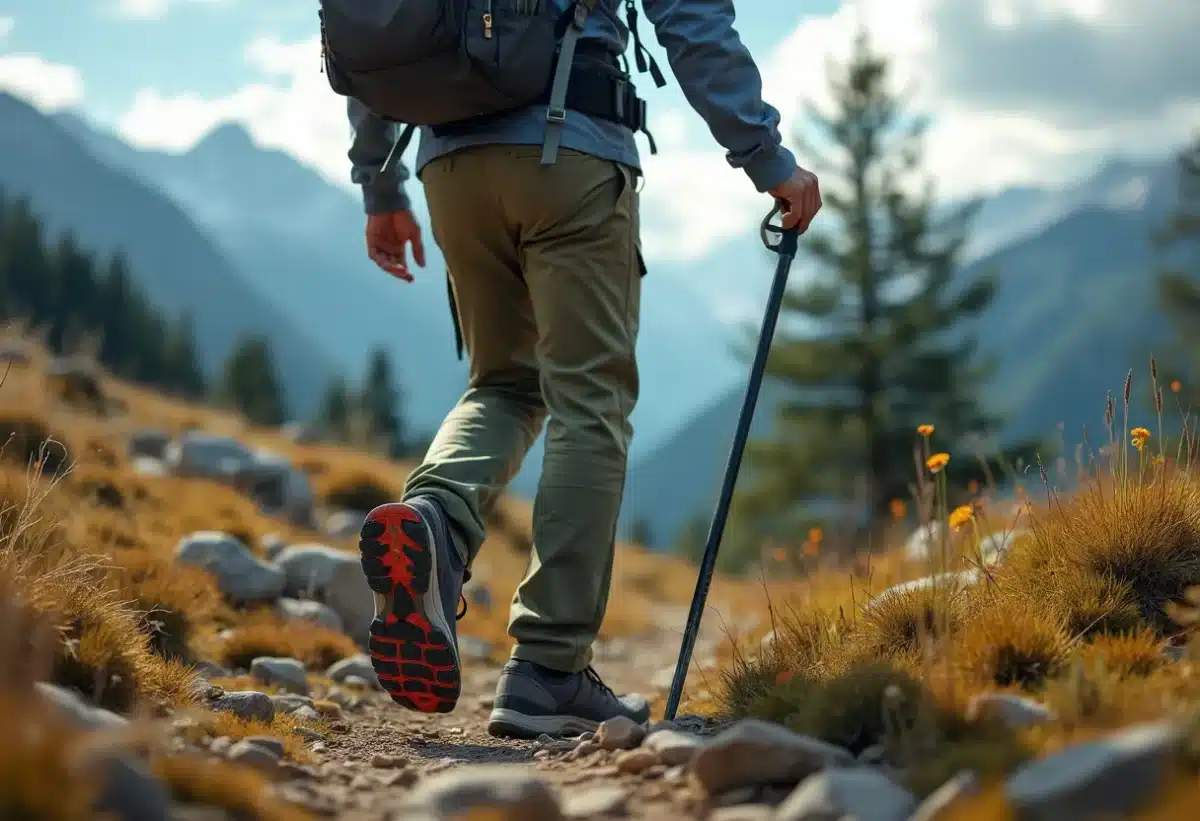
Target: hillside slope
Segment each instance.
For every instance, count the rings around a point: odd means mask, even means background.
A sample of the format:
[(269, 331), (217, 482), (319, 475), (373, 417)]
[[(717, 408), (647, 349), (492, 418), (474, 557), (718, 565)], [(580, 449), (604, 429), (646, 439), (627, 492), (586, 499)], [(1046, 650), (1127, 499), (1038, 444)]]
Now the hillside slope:
[(282, 314), (258, 289), (254, 289), (186, 213), (152, 188), (96, 159), (90, 151), (58, 124), (12, 96), (0, 93), (0, 185), (12, 195), (27, 197), (53, 234), (70, 229), (85, 246), (108, 251), (123, 250), (130, 260), (134, 276), (148, 297), (161, 309), (171, 314), (191, 312), (202, 363), (211, 376), (241, 337), (251, 333), (266, 333), (272, 344), (277, 364), (294, 412), (313, 408), (332, 370), (329, 358), (298, 323)]

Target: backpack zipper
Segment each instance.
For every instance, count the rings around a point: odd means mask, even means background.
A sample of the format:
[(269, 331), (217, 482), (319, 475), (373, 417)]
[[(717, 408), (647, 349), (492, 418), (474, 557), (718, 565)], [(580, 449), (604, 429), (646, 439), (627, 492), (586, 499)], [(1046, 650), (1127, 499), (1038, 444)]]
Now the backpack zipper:
[(493, 37), (493, 17), (492, 13), (493, 5), (493, 0), (486, 0), (485, 7), (485, 11), (482, 16), (482, 20), (484, 28), (484, 38), (490, 41)]

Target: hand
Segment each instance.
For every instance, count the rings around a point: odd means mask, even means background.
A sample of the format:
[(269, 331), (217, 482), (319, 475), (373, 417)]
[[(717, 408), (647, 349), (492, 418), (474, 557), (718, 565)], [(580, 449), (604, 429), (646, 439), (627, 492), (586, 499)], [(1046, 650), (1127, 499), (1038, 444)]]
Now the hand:
[(784, 229), (798, 228), (801, 233), (807, 231), (809, 225), (822, 206), (822, 200), (816, 175), (802, 168), (798, 168), (789, 179), (770, 191), (773, 196), (785, 203), (785, 209), (782, 214), (782, 225)]
[(366, 243), (369, 258), (384, 271), (399, 279), (409, 282), (414, 281), (406, 260), (406, 246), (411, 243), (413, 259), (422, 269), (426, 263), (420, 227), (411, 211), (402, 210), (369, 215), (366, 227)]

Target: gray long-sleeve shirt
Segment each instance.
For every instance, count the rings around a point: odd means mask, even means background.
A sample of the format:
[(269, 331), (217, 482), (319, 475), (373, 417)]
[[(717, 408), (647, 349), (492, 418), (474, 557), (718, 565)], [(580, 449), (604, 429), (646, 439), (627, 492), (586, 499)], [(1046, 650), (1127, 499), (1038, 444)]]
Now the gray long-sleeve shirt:
[[(781, 141), (779, 111), (763, 101), (761, 73), (733, 27), (735, 16), (733, 0), (640, 0), (688, 102), (702, 117), (734, 168), (742, 168), (759, 191), (768, 191), (793, 174), (797, 161)], [(410, 172), (399, 162), (383, 174), (381, 170), (395, 140), (395, 125), (376, 117), (357, 100), (348, 101), (348, 114), (355, 135), (349, 152), (353, 181), (362, 188), (366, 212), (377, 213), (409, 207), (403, 186)], [(541, 145), (546, 131), (545, 105), (535, 105), (503, 115), (468, 133), (436, 138), (427, 127), (419, 129), (420, 140), (415, 167), (417, 175), (430, 160), (463, 148), (481, 144)], [(642, 169), (633, 133), (624, 126), (569, 111), (562, 132), (562, 147)], [(606, 43), (621, 53), (627, 48), (630, 33), (618, 14), (624, 0), (600, 0), (581, 37)], [(567, 0), (554, 0), (565, 9)]]

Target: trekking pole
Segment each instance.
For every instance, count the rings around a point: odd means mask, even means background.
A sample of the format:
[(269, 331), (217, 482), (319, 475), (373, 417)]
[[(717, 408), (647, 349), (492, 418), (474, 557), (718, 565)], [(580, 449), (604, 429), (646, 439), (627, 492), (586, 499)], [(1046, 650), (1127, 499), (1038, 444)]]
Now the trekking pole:
[[(784, 203), (777, 201), (774, 208), (763, 221), (760, 232), (764, 245), (779, 256), (754, 359), (731, 450), (728, 458), (721, 490), (711, 523), (670, 692), (664, 718), (669, 721), (675, 718), (716, 564), (717, 557), (760, 390), (770, 349), (793, 261), (798, 249), (799, 229), (786, 229), (771, 224), (772, 218), (781, 213)], [(772, 234), (780, 238), (774, 244), (770, 238)]]

